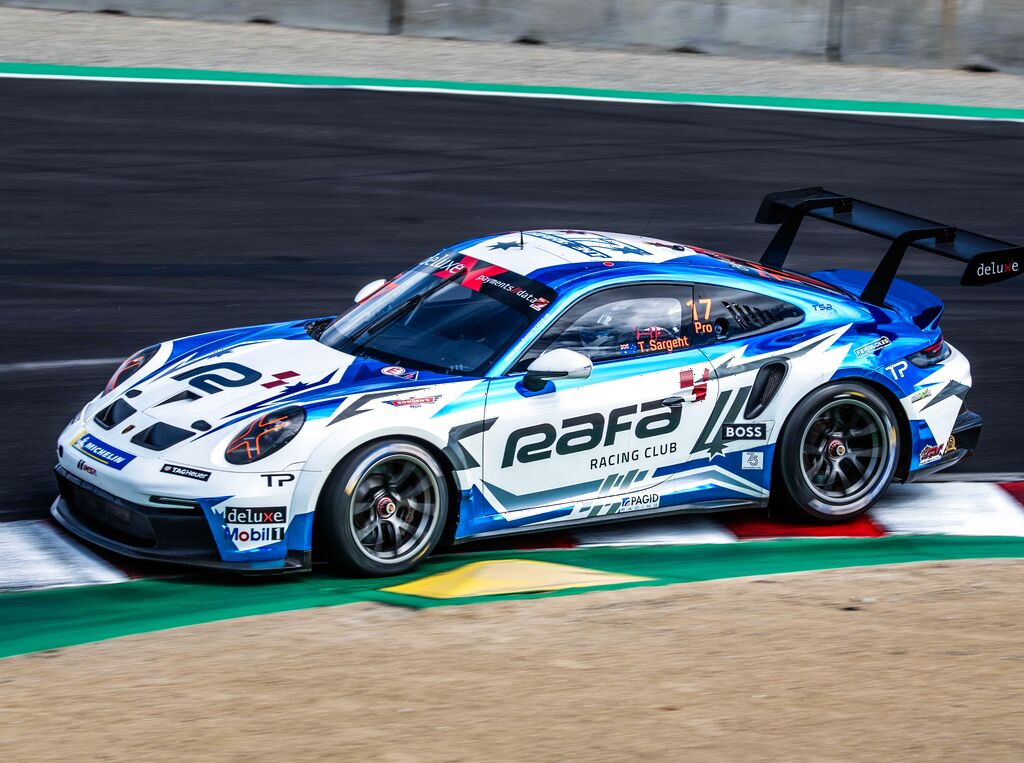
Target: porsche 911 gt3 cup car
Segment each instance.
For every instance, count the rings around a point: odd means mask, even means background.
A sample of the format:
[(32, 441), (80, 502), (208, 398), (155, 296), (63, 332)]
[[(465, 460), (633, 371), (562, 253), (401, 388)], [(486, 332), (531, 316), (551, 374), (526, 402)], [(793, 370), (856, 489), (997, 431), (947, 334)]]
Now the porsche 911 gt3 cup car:
[[(333, 317), (226, 330), (155, 344), (126, 359), (101, 393), (70, 422), (57, 442), (59, 495), (51, 511), (63, 526), (96, 545), (132, 556), (255, 572), (309, 569), (314, 542), (338, 568), (379, 576), (407, 571), (444, 540), (453, 541), (666, 513), (780, 506), (825, 522), (847, 521), (868, 509), (893, 480), (905, 481), (956, 463), (975, 448), (982, 421), (963, 404), (972, 380), (968, 361), (941, 334), (942, 303), (930, 293), (894, 276), (908, 246), (967, 262), (963, 283), (982, 284), (1017, 275), (1024, 266), (1021, 248), (815, 188), (768, 195), (756, 220), (781, 226), (759, 263), (648, 237), (577, 230), (534, 230), (483, 237), (445, 249), (391, 280), (367, 284), (348, 313)], [(885, 237), (893, 242), (875, 273), (832, 269), (804, 276), (781, 267), (802, 219), (808, 216)]]

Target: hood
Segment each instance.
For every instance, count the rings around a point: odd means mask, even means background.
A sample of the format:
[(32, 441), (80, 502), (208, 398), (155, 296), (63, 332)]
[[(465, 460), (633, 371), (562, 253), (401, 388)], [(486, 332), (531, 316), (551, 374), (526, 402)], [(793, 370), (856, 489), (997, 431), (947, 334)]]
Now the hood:
[[(190, 337), (165, 344), (150, 363), (155, 366), (99, 400), (91, 414), (103, 420), (114, 444), (141, 443), (133, 438), (147, 437), (150, 452), (166, 454), (181, 444), (205, 436), (267, 412), (290, 405), (302, 405), (310, 418), (329, 415), (344, 399), (355, 393), (398, 391), (464, 379), (348, 355), (321, 344), (307, 335), (303, 322), (264, 326)], [(157, 434), (143, 436), (159, 423)]]

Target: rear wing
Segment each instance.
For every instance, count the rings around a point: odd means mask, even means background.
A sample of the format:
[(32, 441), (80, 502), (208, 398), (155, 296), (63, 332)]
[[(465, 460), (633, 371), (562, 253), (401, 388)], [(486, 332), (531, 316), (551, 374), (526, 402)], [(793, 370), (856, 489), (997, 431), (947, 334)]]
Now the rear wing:
[(961, 280), (962, 285), (987, 285), (1024, 273), (1024, 247), (981, 235), (831, 192), (819, 187), (769, 193), (763, 200), (755, 218), (757, 223), (778, 224), (779, 228), (760, 259), (761, 264), (782, 268), (804, 218), (809, 217), (880, 237), (892, 242), (860, 296), (862, 301), (882, 306), (906, 251), (910, 247), (956, 260), (966, 265)]

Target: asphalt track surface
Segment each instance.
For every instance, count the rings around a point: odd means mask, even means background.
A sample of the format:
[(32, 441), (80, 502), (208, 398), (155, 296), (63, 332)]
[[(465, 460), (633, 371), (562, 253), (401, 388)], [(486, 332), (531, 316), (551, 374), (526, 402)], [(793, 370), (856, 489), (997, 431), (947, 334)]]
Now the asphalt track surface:
[[(343, 309), (363, 282), (394, 273), (451, 242), (518, 228), (569, 227), (645, 233), (756, 258), (773, 232), (752, 220), (764, 192), (817, 184), (1011, 241), (1024, 241), (1024, 125), (994, 122), (908, 119), (733, 109), (403, 93), (0, 79), (0, 391), (0, 517), (43, 515), (52, 499), (52, 442), (68, 418), (104, 384), (116, 363), (57, 367), (11, 365), (124, 356), (157, 340), (220, 328), (331, 314)], [(946, 300), (945, 333), (974, 363), (975, 388), (967, 402), (987, 419), (979, 453), (963, 471), (1021, 471), (1020, 401), (1024, 383), (1024, 279), (981, 289), (959, 288), (957, 264), (912, 252), (902, 274)], [(836, 266), (873, 268), (884, 242), (810, 222), (788, 264), (802, 270)]]

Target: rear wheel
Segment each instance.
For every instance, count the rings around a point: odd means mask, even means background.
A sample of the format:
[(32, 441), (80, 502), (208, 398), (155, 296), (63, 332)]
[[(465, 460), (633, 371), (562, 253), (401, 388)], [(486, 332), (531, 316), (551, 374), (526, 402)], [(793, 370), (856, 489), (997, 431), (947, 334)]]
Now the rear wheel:
[(437, 546), (445, 525), (449, 496), (447, 479), (437, 459), (422, 446), (406, 441), (392, 441), (371, 444), (352, 453), (338, 466), (329, 481), (318, 508), (318, 518), (332, 565), (344, 572), (373, 576), (397, 575), (412, 569)]
[(829, 385), (811, 393), (793, 409), (779, 443), (775, 484), (783, 488), (775, 503), (786, 509), (794, 509), (819, 521), (833, 523), (847, 521), (867, 511), (890, 484), (898, 462), (898, 437), (894, 414), (886, 400), (868, 386), (854, 382)]

